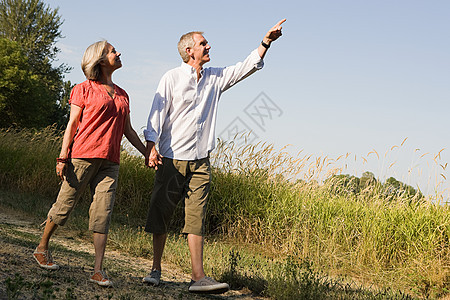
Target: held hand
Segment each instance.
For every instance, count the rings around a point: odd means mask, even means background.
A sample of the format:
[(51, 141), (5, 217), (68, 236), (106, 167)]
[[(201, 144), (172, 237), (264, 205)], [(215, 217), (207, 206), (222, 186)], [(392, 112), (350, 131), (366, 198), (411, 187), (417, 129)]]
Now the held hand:
[(59, 176), (62, 181), (64, 181), (64, 176), (65, 178), (67, 165), (68, 164), (59, 162), (56, 166), (56, 172), (58, 176)]
[(156, 171), (158, 169), (158, 165), (162, 165), (162, 157), (156, 150), (151, 152), (148, 158), (147, 166), (151, 168), (155, 168)]
[(145, 158), (145, 164), (147, 167), (158, 169), (158, 165), (162, 165), (162, 156), (159, 154), (154, 145), (154, 143), (147, 143), (147, 146)]
[(265, 43), (269, 44), (274, 41), (278, 39), (282, 34), (282, 28), (281, 24), (283, 24), (286, 20), (287, 19), (282, 19), (267, 32), (263, 40)]

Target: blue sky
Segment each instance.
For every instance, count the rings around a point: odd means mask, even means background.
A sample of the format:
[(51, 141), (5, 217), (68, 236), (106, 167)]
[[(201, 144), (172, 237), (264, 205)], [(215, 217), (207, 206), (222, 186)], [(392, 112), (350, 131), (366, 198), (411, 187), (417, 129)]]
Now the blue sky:
[(130, 94), (132, 123), (138, 132), (142, 133), (158, 82), (165, 72), (181, 63), (176, 46), (181, 34), (193, 30), (201, 30), (212, 46), (210, 66), (224, 66), (233, 64), (245, 58), (257, 46), (268, 29), (282, 18), (288, 18), (283, 27), (283, 36), (273, 44), (266, 57), (264, 69), (227, 91), (221, 98), (216, 136), (226, 139), (228, 132), (248, 128), (255, 137), (254, 142), (263, 141), (273, 143), (278, 149), (289, 144), (288, 151), (295, 156), (299, 151), (319, 157), (337, 158), (342, 154), (350, 153), (344, 172), (359, 176), (365, 171), (371, 171), (382, 180), (391, 176), (421, 189), (425, 194), (434, 194), (436, 189), (448, 197), (450, 189), (448, 168), (444, 170), (445, 163), (450, 161), (450, 48), (450, 1), (413, 1), (409, 0), (389, 1), (248, 1), (198, 2), (174, 1), (53, 1), (44, 1), (53, 8), (59, 7), (59, 13), (65, 21), (62, 27), (64, 37), (56, 45), (62, 50), (58, 60), (75, 68), (65, 77), (75, 83), (85, 80), (79, 65), (85, 48), (97, 40), (106, 39), (122, 54), (123, 67), (114, 74), (114, 81)]

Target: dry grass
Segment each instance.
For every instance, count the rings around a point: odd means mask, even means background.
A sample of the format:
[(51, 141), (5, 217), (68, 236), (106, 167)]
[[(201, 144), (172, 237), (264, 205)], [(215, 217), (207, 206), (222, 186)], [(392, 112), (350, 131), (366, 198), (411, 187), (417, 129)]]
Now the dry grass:
[[(436, 193), (424, 198), (419, 193), (411, 194), (401, 189), (393, 193), (380, 177), (359, 182), (356, 191), (333, 179), (349, 170), (349, 164), (359, 159), (349, 153), (335, 158), (300, 153), (296, 156), (289, 155), (287, 149), (276, 150), (272, 145), (263, 143), (238, 147), (231, 143), (220, 143), (212, 156), (213, 170), (212, 190), (207, 214), (210, 239), (206, 247), (206, 266), (210, 273), (217, 275), (226, 274), (230, 262), (227, 253), (234, 248), (244, 259), (239, 260), (243, 278), (266, 281), (265, 292), (270, 294), (275, 266), (283, 265), (297, 275), (288, 280), (295, 286), (295, 278), (305, 275), (305, 262), (311, 263), (312, 281), (318, 269), (333, 277), (351, 278), (362, 284), (397, 289), (422, 297), (440, 297), (450, 292), (450, 216), (448, 204), (444, 204), (445, 192), (439, 189), (445, 181), (447, 164), (440, 161), (440, 152), (434, 155), (415, 152), (412, 161), (415, 166), (422, 159), (435, 167)], [(54, 160), (60, 148), (60, 135), (51, 128), (41, 132), (19, 131), (0, 131), (0, 182), (1, 186), (53, 197), (59, 187), (54, 174)], [(149, 197), (152, 189), (154, 172), (144, 167), (141, 160), (123, 151), (114, 221), (116, 222), (114, 243), (123, 249), (134, 249), (134, 255), (148, 255), (151, 251), (148, 240), (137, 228), (146, 218)], [(404, 145), (404, 141), (398, 146), (393, 146), (383, 156), (374, 149), (359, 160), (364, 164), (377, 159), (383, 173), (398, 167), (395, 161), (388, 161)], [(185, 242), (176, 234), (170, 239), (166, 253), (167, 258), (187, 267)], [(181, 208), (174, 219), (181, 219)], [(325, 280), (319, 286), (328, 286)], [(214, 257), (214, 261), (208, 261), (208, 257)]]

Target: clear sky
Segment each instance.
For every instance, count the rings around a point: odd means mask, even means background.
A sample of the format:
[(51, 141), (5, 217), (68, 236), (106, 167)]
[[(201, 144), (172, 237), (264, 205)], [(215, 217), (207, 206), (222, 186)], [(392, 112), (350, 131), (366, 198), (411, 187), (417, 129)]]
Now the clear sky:
[(176, 45), (181, 34), (194, 30), (203, 31), (211, 46), (211, 61), (207, 66), (227, 66), (242, 60), (257, 46), (268, 29), (282, 18), (288, 18), (283, 27), (283, 36), (272, 45), (266, 57), (263, 69), (223, 94), (220, 105), (216, 135), (226, 140), (229, 132), (251, 129), (254, 142), (263, 141), (274, 144), (278, 149), (289, 144), (288, 151), (294, 156), (300, 151), (318, 157), (336, 158), (350, 152), (344, 172), (360, 177), (363, 171), (371, 171), (382, 180), (391, 176), (422, 190), (425, 194), (433, 194), (436, 187), (448, 197), (450, 190), (448, 167), (444, 171), (445, 163), (450, 161), (450, 38), (450, 1), (418, 1), (414, 0), (382, 1), (333, 0), (313, 1), (190, 1), (69, 1), (45, 0), (53, 8), (59, 7), (59, 13), (65, 21), (62, 27), (64, 38), (56, 44), (61, 50), (58, 61), (74, 67), (66, 78), (76, 84), (85, 80), (79, 64), (86, 46), (106, 38), (122, 55), (123, 68), (114, 73), (114, 82), (126, 90), (130, 96), (132, 125), (142, 134), (159, 79), (168, 70), (181, 64)]

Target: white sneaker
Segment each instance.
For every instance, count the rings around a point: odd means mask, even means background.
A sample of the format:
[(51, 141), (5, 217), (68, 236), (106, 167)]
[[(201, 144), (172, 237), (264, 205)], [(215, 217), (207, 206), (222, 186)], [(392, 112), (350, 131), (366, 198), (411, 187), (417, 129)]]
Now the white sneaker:
[(189, 285), (188, 291), (194, 293), (218, 294), (224, 293), (229, 290), (229, 285), (226, 283), (222, 283), (218, 282), (211, 278), (206, 276), (201, 279), (197, 281), (193, 281), (192, 279)]

